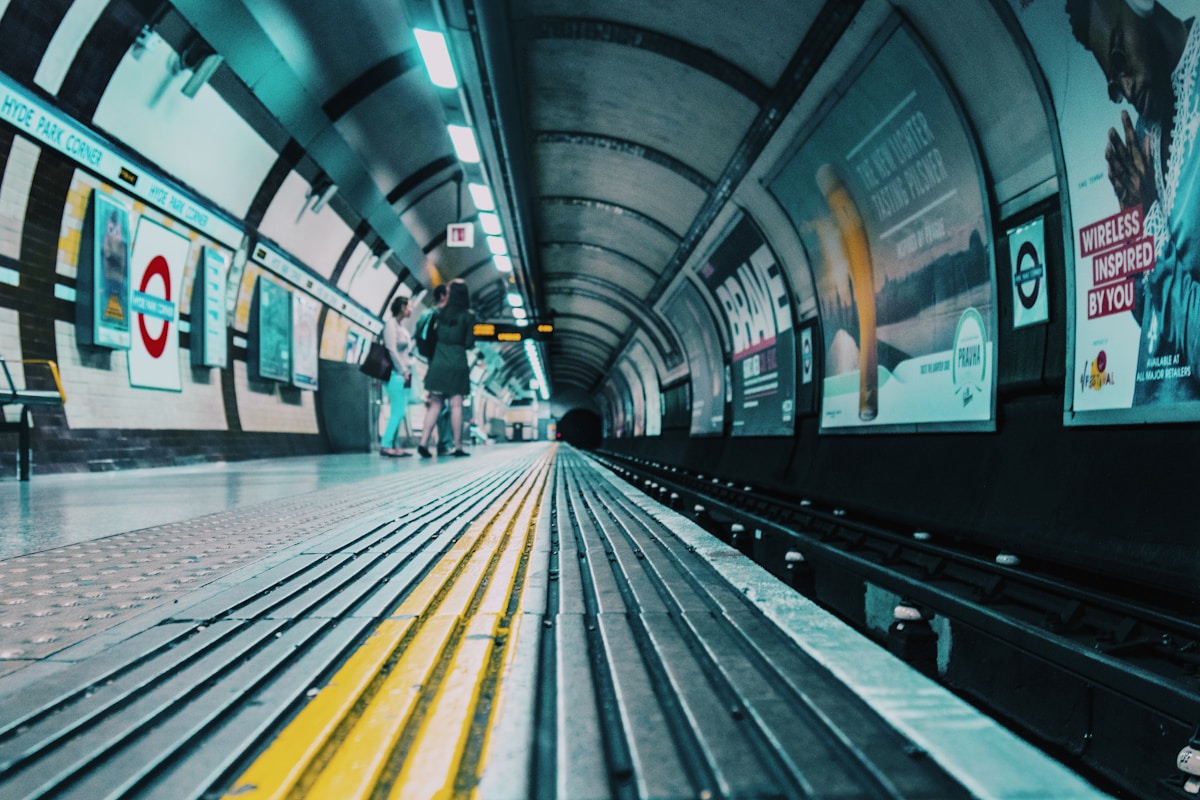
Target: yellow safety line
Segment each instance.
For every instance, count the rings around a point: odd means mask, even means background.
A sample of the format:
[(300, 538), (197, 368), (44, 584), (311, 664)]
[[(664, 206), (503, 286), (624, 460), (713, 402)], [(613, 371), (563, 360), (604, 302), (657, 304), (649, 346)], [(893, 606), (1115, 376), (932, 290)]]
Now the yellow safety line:
[[(508, 531), (497, 531), (507, 540), (478, 610), (470, 621), (447, 676), (442, 682), (396, 783), (389, 794), (389, 800), (451, 797), (475, 719), (477, 706), (493, 657), (493, 645), (508, 632), (504, 616), (513, 592), (521, 563), (527, 556), (529, 540), (534, 527), (531, 523), (545, 484), (544, 470), (525, 498)], [(511, 638), (503, 642), (506, 657), (513, 646)]]
[[(528, 511), (542, 491), (553, 452), (507, 492), (456, 542), (398, 607), (392, 619), (386, 619), (236, 782), (225, 798), (243, 800), (326, 797), (341, 800), (369, 796), (395, 757), (393, 752), (424, 701), (427, 707), (417, 731), (438, 730), (437, 739), (446, 733), (442, 720), (449, 722), (466, 712), (470, 723), (482, 676), (475, 679), (473, 689), (463, 681), (490, 661), (499, 618), (495, 613), (481, 614), (483, 603), (491, 611), (503, 596), (505, 606), (528, 543), (522, 541), (497, 559), (495, 551), (507, 541), (515, 522), (529, 537)], [(424, 689), (447, 658), (451, 663), (435, 696), (423, 699)], [(447, 760), (457, 766), (470, 724), (466, 724)], [(494, 561), (496, 569), (485, 589), (480, 585)], [(470, 609), (482, 588), (483, 602)], [(512, 500), (524, 491), (525, 499), (517, 505)], [(452, 791), (454, 773), (444, 785)], [(403, 765), (414, 761), (403, 753)], [(403, 792), (404, 797), (425, 796)]]

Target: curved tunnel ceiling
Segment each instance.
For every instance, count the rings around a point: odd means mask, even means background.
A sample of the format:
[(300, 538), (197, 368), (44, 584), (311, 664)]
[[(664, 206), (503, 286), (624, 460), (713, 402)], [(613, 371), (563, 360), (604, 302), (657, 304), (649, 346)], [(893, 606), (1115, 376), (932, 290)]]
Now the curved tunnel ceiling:
[[(785, 119), (796, 133), (794, 109), (818, 76), (817, 96), (835, 91), (820, 68), (869, 4), (857, 37), (893, 4), (860, 0), (765, 0), (741, 5), (720, 0), (691, 0), (684, 5), (615, 0), (580, 4), (577, 0), (516, 0), (503, 4), (469, 0), (346, 0), (333, 6), (298, 0), (176, 0), (175, 6), (314, 162), (343, 186), (337, 201), (355, 211), (395, 255), (392, 269), (415, 291), (458, 276), (467, 281), (483, 318), (512, 321), (506, 295), (517, 291), (535, 321), (554, 321), (557, 338), (539, 345), (553, 390), (598, 395), (622, 354), (640, 336), (668, 372), (686, 368), (679, 331), (657, 311), (664, 294), (715, 227), (728, 221), (735, 193), (749, 175), (762, 181), (757, 163), (767, 149), (778, 159)], [(483, 178), (493, 187), (515, 267), (511, 273), (497, 272), (486, 249), (448, 247), (446, 223), (476, 220), (478, 211), (465, 187), (481, 169), (458, 162), (445, 123), (472, 122), (484, 155)], [(426, 74), (411, 31), (418, 26), (444, 29), (463, 85), (458, 91), (435, 89)], [(526, 388), (533, 375), (520, 346), (498, 345), (511, 385)], [(904, 10), (915, 19), (937, 12), (909, 2)]]

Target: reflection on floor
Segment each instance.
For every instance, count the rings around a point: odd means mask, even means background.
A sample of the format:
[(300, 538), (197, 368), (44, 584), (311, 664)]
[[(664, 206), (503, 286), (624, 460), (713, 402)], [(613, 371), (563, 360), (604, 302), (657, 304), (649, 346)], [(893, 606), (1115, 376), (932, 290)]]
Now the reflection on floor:
[[(296, 496), (370, 478), (430, 465), (418, 458), (385, 458), (373, 453), (287, 458), (87, 474), (35, 475), (30, 482), (0, 481), (0, 559), (8, 558), (148, 527), (191, 519), (203, 515), (282, 498)], [(520, 447), (519, 443), (486, 448)], [(441, 458), (443, 464), (456, 460)]]

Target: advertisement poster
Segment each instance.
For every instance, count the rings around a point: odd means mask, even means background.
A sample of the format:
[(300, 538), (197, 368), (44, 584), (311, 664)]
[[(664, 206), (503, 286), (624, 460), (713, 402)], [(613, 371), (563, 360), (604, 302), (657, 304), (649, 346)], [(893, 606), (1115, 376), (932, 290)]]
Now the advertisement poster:
[[(95, 190), (91, 197), (91, 217), (86, 221), (91, 230), (91, 248), (85, 248), (81, 259), (76, 309), (77, 317), (77, 338), (81, 344), (120, 349), (130, 348), (131, 340), (129, 250), (131, 241), (128, 207), (106, 194)], [(90, 241), (85, 230), (83, 242)]]
[(646, 435), (646, 406), (644, 390), (644, 386), (635, 365), (627, 357), (621, 359), (618, 365), (618, 371), (623, 381), (625, 395), (629, 403), (628, 407), (631, 419), (626, 421), (626, 428), (631, 427), (631, 436), (640, 437)]
[(820, 119), (769, 187), (791, 218), (812, 260), (822, 324), (821, 430), (884, 428), (914, 430), (915, 425), (989, 430), (994, 425), (995, 285), (984, 187), (977, 154), (957, 106), (926, 55), (903, 26), (897, 25), (843, 90), (836, 104)]
[(1200, 417), (1200, 253), (1189, 237), (1200, 231), (1195, 201), (1200, 195), (1200, 26), (1191, 22), (1197, 10), (1194, 0), (1063, 2), (1059, 0), (1013, 0), (1012, 7), (1043, 70), (1058, 116), (1073, 237), (1067, 267), (1073, 279), (1068, 375), (1069, 423), (1186, 420)]
[(292, 293), (292, 382), (297, 388), (314, 390), (318, 388), (319, 345), (318, 338), (318, 326), (321, 304), (298, 291)]
[(644, 436), (657, 436), (662, 434), (662, 421), (661, 384), (652, 358), (643, 343), (635, 340), (628, 350), (628, 357), (640, 377), (643, 393), (645, 410), (644, 415)]
[(225, 317), (225, 298), (228, 267), (228, 261), (224, 254), (211, 247), (204, 247), (193, 291), (191, 317), (191, 349), (193, 365), (200, 367), (225, 367), (227, 363), (227, 341)]
[(663, 306), (663, 315), (674, 322), (677, 329), (688, 331), (688, 336), (682, 338), (690, 373), (692, 405), (690, 431), (691, 435), (719, 435), (723, 432), (725, 399), (723, 348), (711, 314), (694, 284), (685, 279)]
[(174, 391), (182, 391), (178, 326), (182, 281), (191, 241), (185, 236), (143, 216), (139, 219), (130, 260), (132, 339), (128, 357), (129, 382), (131, 386)]
[(1014, 328), (1047, 322), (1048, 318), (1048, 305), (1045, 260), (1044, 218), (1038, 218), (1008, 231), (1008, 237), (1013, 288)]
[(794, 428), (795, 368), (796, 363), (790, 292), (784, 274), (774, 254), (753, 222), (747, 217), (741, 220), (698, 269), (698, 275), (722, 312), (731, 343), (732, 433), (738, 436), (792, 435)]
[(249, 337), (252, 374), (264, 379), (291, 382), (291, 291), (264, 273), (259, 276), (255, 292), (256, 300), (251, 313), (252, 318), (257, 316), (257, 331), (253, 326)]

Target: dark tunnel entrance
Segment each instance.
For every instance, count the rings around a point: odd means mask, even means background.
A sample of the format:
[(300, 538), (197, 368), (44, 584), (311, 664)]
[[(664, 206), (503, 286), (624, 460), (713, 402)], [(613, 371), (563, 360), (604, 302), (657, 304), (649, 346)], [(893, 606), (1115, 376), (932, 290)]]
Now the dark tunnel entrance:
[(600, 416), (593, 412), (578, 407), (568, 412), (559, 420), (557, 428), (559, 438), (578, 448), (592, 450), (598, 447), (602, 440), (602, 422)]

